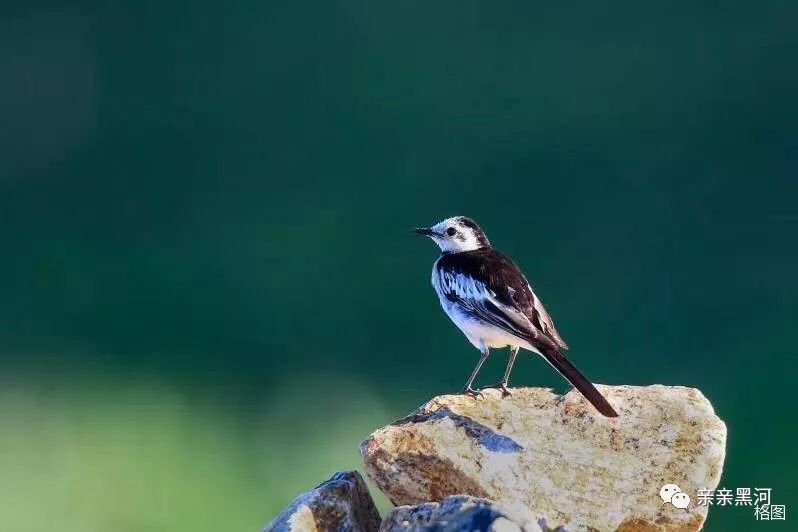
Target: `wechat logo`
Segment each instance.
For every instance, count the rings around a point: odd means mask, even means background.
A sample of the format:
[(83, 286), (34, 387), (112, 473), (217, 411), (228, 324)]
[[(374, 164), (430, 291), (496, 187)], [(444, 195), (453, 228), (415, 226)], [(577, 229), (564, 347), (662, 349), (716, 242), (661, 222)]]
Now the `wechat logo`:
[(667, 484), (661, 487), (659, 494), (664, 503), (670, 503), (675, 507), (681, 509), (687, 509), (690, 503), (690, 497), (685, 493), (675, 484)]

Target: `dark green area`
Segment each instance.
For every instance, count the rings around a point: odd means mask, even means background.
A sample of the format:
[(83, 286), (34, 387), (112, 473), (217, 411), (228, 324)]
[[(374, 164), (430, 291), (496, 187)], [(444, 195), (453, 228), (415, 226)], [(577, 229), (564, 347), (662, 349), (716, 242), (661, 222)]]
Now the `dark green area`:
[[(470, 215), (526, 271), (571, 346), (572, 360), (598, 383), (695, 385), (708, 396), (730, 429), (723, 487), (772, 487), (774, 499), (797, 511), (794, 456), (798, 245), (798, 32), (798, 10), (791, 2), (637, 2), (561, 4), (500, 1), (376, 2), (94, 2), (70, 5), (22, 3), (0, 6), (0, 346), (4, 464), (39, 463), (41, 478), (22, 466), (0, 476), (0, 494), (29, 486), (29, 495), (0, 511), (0, 520), (17, 530), (39, 530), (57, 520), (64, 530), (180, 530), (257, 529), (296, 494), (342, 468), (358, 464), (357, 443), (379, 424), (401, 416), (432, 395), (460, 389), (478, 354), (443, 316), (428, 281), (436, 249), (407, 230), (456, 214)], [(739, 508), (718, 508), (711, 513), (707, 530), (789, 529), (789, 522), (762, 524)], [(544, 362), (526, 356), (517, 365), (514, 384), (564, 386)], [(482, 378), (484, 384), (501, 374), (506, 354), (496, 353)], [(114, 491), (99, 458), (128, 468), (113, 468)], [(22, 510), (35, 510), (42, 527), (26, 519)], [(289, 481), (274, 476), (295, 461)], [(59, 487), (44, 502), (43, 485)], [(197, 516), (198, 507), (224, 521)]]

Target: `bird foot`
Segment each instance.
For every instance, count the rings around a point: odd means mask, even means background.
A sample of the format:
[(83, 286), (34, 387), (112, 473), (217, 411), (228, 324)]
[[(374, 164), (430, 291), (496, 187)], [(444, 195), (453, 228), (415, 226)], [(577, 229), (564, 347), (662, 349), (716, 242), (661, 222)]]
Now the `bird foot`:
[(508, 388), (505, 382), (500, 382), (493, 385), (483, 387), (482, 389), (496, 389), (502, 391), (502, 397), (504, 398), (512, 396), (512, 394)]
[(471, 387), (467, 387), (462, 390), (461, 393), (468, 396), (472, 397), (475, 399), (484, 398), (484, 396), (481, 391), (477, 390), (475, 390)]

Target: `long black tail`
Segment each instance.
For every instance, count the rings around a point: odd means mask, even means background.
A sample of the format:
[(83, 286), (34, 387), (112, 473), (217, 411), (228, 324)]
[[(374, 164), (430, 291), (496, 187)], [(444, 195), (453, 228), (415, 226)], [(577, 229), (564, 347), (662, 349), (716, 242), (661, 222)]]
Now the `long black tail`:
[(609, 417), (618, 417), (617, 413), (604, 397), (582, 373), (563, 355), (559, 352), (554, 350), (549, 350), (542, 353), (545, 359), (566, 379), (603, 415)]

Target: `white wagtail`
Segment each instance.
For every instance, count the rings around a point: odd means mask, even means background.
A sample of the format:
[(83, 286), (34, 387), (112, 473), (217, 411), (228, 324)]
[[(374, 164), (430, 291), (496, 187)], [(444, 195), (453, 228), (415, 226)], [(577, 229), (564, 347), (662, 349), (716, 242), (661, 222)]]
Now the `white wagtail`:
[(516, 264), (492, 247), (486, 235), (476, 223), (468, 218), (460, 216), (447, 219), (429, 228), (417, 228), (415, 232), (430, 237), (440, 247), (442, 254), (433, 265), (432, 284), (447, 315), (481, 353), (481, 357), (461, 392), (475, 397), (482, 394), (471, 387), (491, 348), (511, 347), (510, 358), (502, 381), (493, 387), (501, 389), (503, 396), (511, 394), (507, 388), (511, 371), (520, 347), (538, 353), (593, 404), (598, 411), (609, 417), (617, 417), (617, 413), (590, 381), (561, 353), (569, 348), (557, 331), (550, 316)]

